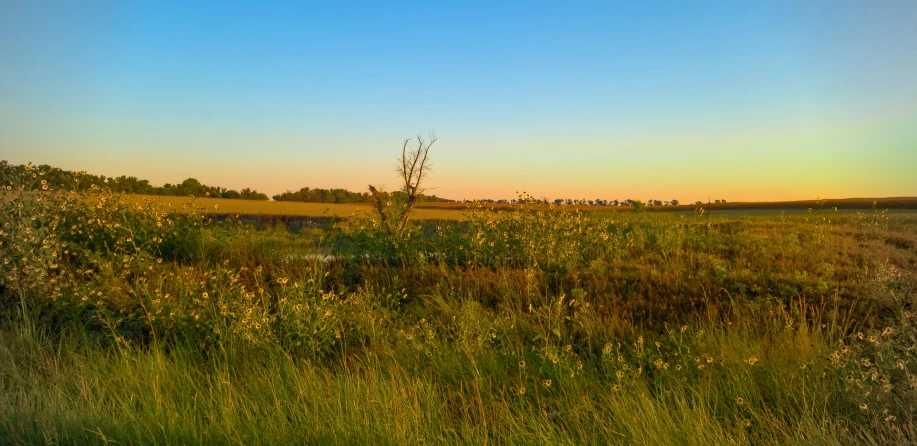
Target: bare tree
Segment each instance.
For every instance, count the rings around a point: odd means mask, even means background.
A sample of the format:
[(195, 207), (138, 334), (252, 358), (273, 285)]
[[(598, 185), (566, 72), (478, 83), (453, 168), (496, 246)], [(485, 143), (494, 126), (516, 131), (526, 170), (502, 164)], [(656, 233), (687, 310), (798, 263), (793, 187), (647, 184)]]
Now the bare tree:
[(398, 200), (393, 200), (393, 195), (369, 184), (369, 189), (372, 195), (374, 207), (383, 228), (390, 235), (402, 236), (407, 227), (411, 213), (415, 206), (419, 197), (425, 190), (421, 185), (422, 181), (428, 174), (431, 167), (428, 156), (430, 148), (438, 140), (432, 133), (428, 142), (419, 134), (416, 139), (417, 145), (414, 149), (407, 148), (412, 139), (406, 139), (403, 145), (402, 154), (395, 170), (401, 178), (401, 192), (405, 195)]

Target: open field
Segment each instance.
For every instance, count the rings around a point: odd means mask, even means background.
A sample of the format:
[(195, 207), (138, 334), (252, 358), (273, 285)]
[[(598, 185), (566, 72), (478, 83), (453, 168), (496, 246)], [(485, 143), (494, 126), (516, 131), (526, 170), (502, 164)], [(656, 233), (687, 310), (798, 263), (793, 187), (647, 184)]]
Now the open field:
[[(350, 219), (296, 233), (274, 225), (262, 230), (235, 220), (214, 220), (188, 209), (156, 208), (118, 194), (74, 197), (25, 192), (0, 207), (2, 263), (0, 279), (0, 436), (4, 443), (123, 444), (177, 443), (238, 444), (330, 443), (565, 444), (897, 444), (917, 441), (917, 214), (870, 212), (742, 217), (647, 213), (607, 214), (530, 206), (509, 213), (470, 209), (461, 225), (447, 221), (420, 222), (403, 236), (390, 236), (366, 219)], [(309, 253), (333, 253), (337, 260), (327, 263)]]
[[(209, 214), (231, 214), (266, 216), (337, 217), (346, 218), (358, 215), (363, 215), (372, 210), (369, 204), (308, 203), (204, 198), (157, 196), (131, 195), (132, 199), (140, 202), (145, 199), (152, 199), (177, 208), (193, 203), (201, 212)], [(808, 201), (710, 204), (701, 206), (706, 211), (716, 213), (730, 213), (740, 215), (766, 215), (784, 212), (828, 211), (836, 208), (841, 211), (871, 210), (875, 201), (877, 209), (904, 210), (917, 210), (917, 197), (856, 199)], [(464, 203), (425, 203), (418, 206), (414, 217), (420, 220), (457, 220), (461, 218), (464, 210), (474, 207)], [(693, 205), (651, 207), (646, 208), (651, 212), (670, 212), (693, 213), (698, 207)], [(629, 207), (583, 206), (572, 206), (576, 209), (587, 211), (616, 212), (629, 212), (633, 210)], [(496, 210), (511, 210), (517, 208), (513, 205), (483, 205)]]
[[(647, 206), (648, 210), (654, 212), (679, 212), (692, 211), (700, 207), (710, 211), (743, 210), (769, 210), (778, 212), (782, 211), (803, 210), (831, 210), (835, 208), (842, 210), (867, 210), (876, 207), (880, 209), (911, 210), (917, 210), (917, 197), (889, 197), (885, 198), (862, 198), (828, 199), (770, 202), (705, 203), (699, 206), (694, 204), (687, 204), (675, 206)], [(425, 203), (419, 206), (423, 209), (452, 209), (457, 210), (469, 208), (469, 203)], [(605, 211), (611, 210), (622, 211), (628, 211), (633, 210), (628, 206), (620, 206), (616, 207), (602, 206), (576, 205), (575, 208), (582, 210)], [(510, 204), (496, 204), (487, 206), (498, 209), (505, 208), (509, 209), (514, 206)]]
[[(167, 206), (171, 204), (175, 208), (180, 209), (184, 206), (193, 204), (200, 212), (208, 214), (230, 214), (272, 216), (334, 217), (347, 218), (360, 215), (372, 210), (369, 204), (306, 203), (294, 202), (260, 201), (253, 200), (201, 198), (158, 196), (130, 195), (131, 199), (138, 203), (148, 199), (160, 202)], [(430, 219), (440, 219), (445, 220), (461, 218), (461, 212), (455, 210), (430, 208), (430, 209), (416, 209), (416, 218), (421, 220)]]

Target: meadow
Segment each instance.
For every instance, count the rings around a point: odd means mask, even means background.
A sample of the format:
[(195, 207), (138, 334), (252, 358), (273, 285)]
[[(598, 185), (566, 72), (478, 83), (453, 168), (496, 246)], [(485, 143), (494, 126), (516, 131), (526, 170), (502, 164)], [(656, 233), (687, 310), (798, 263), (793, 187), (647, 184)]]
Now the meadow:
[[(130, 200), (135, 203), (141, 203), (152, 200), (180, 211), (188, 212), (193, 211), (203, 214), (216, 215), (288, 216), (293, 217), (351, 218), (357, 216), (365, 216), (372, 211), (372, 205), (368, 203), (351, 204), (302, 202), (265, 201), (236, 199), (232, 200), (202, 197), (195, 198), (189, 197), (162, 197), (143, 195), (130, 195)], [(461, 218), (462, 213), (456, 210), (431, 207), (416, 210), (416, 218), (421, 220), (440, 219), (444, 220)]]
[[(917, 442), (917, 214), (881, 210), (745, 216), (646, 212), (601, 213), (563, 206), (522, 204), (503, 212), (482, 206), (447, 211), (451, 218), (419, 218), (403, 236), (389, 236), (369, 213), (359, 213), (294, 232), (283, 226), (255, 226), (234, 218), (212, 218), (209, 201), (178, 202), (95, 191), (86, 195), (42, 190), (43, 170), (35, 168), (22, 175), (0, 179), (7, 190), (0, 213), (0, 442), (11, 444), (367, 444), (912, 444)], [(324, 262), (315, 253), (336, 255), (334, 261)]]

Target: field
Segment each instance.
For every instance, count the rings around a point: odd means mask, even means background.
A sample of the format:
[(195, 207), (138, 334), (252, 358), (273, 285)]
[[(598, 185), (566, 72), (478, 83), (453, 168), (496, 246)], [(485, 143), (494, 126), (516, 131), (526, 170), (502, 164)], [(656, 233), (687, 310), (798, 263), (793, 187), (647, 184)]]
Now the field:
[[(187, 211), (193, 206), (197, 212), (207, 214), (275, 216), (310, 217), (332, 217), (347, 218), (363, 214), (372, 210), (370, 204), (310, 203), (244, 200), (238, 199), (194, 198), (184, 197), (131, 195), (130, 199), (138, 204), (146, 200), (153, 200), (174, 208)], [(457, 219), (461, 218), (461, 213), (454, 210), (433, 208), (416, 209), (416, 219)]]
[[(138, 203), (144, 200), (155, 200), (178, 209), (186, 208), (192, 205), (201, 213), (210, 214), (303, 217), (334, 217), (347, 218), (357, 215), (364, 215), (372, 210), (369, 204), (308, 203), (202, 198), (132, 195), (131, 199)], [(648, 206), (648, 212), (670, 212), (693, 213), (700, 206), (707, 212), (741, 215), (768, 215), (783, 212), (790, 213), (832, 211), (867, 211), (874, 208), (901, 211), (917, 211), (917, 198), (911, 197), (873, 198), (779, 202), (740, 202), (736, 203), (668, 206)], [(464, 211), (479, 205), (463, 203), (421, 203), (416, 211), (415, 218), (422, 220), (457, 220), (462, 218)], [(577, 205), (568, 208), (586, 211), (607, 212), (632, 212), (630, 207), (585, 206)], [(495, 204), (483, 206), (497, 210), (514, 210), (516, 205)]]
[[(508, 213), (474, 207), (424, 215), (402, 235), (387, 234), (371, 217), (359, 215), (295, 232), (279, 226), (258, 227), (233, 218), (217, 219), (184, 203), (104, 193), (79, 198), (23, 189), (0, 207), (0, 313), (0, 442), (7, 444), (418, 444), (913, 444), (917, 439), (917, 214), (875, 210), (754, 216), (640, 212), (600, 213), (566, 207), (516, 206)], [(325, 205), (196, 200), (206, 212), (311, 216)], [(343, 216), (359, 205), (328, 211)], [(334, 254), (333, 262), (309, 254)]]
[[(703, 203), (701, 205), (691, 204), (683, 204), (675, 206), (648, 206), (646, 210), (654, 212), (691, 212), (701, 207), (708, 211), (765, 211), (769, 212), (794, 211), (844, 210), (868, 210), (874, 207), (881, 209), (910, 210), (917, 210), (917, 197), (889, 197), (885, 198), (858, 198), (803, 200), (797, 201), (767, 202)], [(428, 203), (420, 205), (421, 209), (448, 209), (459, 210), (468, 208), (470, 204), (453, 202), (451, 203)], [(575, 205), (575, 209), (594, 211), (631, 211), (632, 207), (626, 206), (617, 207), (586, 205)], [(498, 209), (502, 208), (512, 209), (514, 205), (508, 204), (496, 204), (491, 206)]]

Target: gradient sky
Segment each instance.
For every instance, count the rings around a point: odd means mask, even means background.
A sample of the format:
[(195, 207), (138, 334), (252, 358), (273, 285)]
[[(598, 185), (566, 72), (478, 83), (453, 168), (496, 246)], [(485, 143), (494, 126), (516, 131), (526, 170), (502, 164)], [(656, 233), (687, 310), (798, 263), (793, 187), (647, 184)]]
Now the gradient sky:
[(359, 2), (209, 2), (163, 1), (59, 2), (0, 0), (0, 158), (16, 163), (30, 161), (106, 175), (133, 175), (160, 184), (194, 176), (206, 184), (253, 188), (271, 194), (304, 186), (364, 190), (368, 182), (397, 186), (393, 163), (404, 138), (434, 130), (439, 138), (431, 153), (436, 166), (428, 182), (434, 194), (451, 198), (510, 198), (523, 189), (538, 197), (672, 199), (688, 201), (724, 198), (732, 201), (917, 195), (917, 1), (607, 2)]

